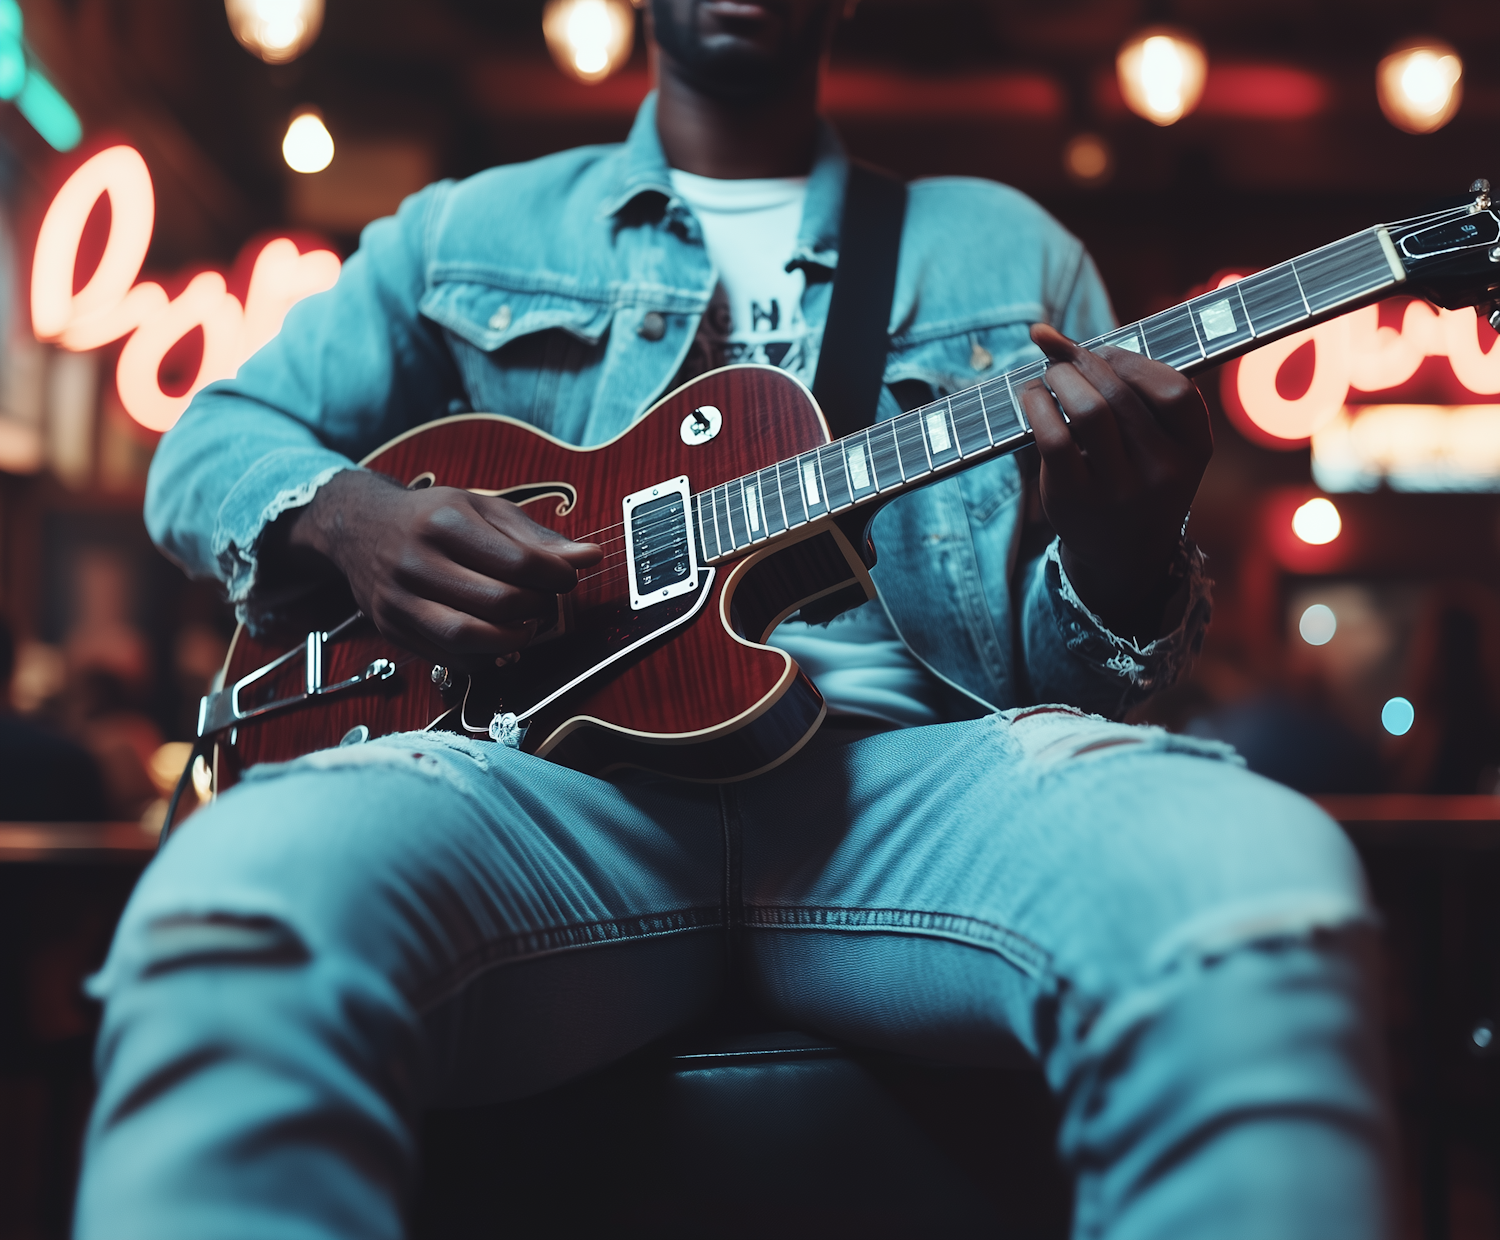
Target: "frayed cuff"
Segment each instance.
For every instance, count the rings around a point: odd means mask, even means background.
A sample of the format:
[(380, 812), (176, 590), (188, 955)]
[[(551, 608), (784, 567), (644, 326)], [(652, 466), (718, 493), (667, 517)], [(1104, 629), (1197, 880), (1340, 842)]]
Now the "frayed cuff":
[(1205, 575), (1206, 558), (1200, 548), (1183, 536), (1168, 572), (1179, 583), (1168, 606), (1169, 613), (1180, 608), (1180, 620), (1173, 630), (1143, 646), (1110, 630), (1082, 601), (1068, 577), (1060, 557), (1060, 541), (1055, 539), (1045, 553), (1043, 567), (1047, 588), (1074, 615), (1074, 623), (1064, 626), (1067, 649), (1125, 679), (1138, 693), (1148, 694), (1170, 686), (1180, 677), (1200, 649), (1212, 611), (1212, 580)]
[[(359, 468), (351, 461), (320, 449), (312, 461), (295, 459), (309, 454), (276, 453), (256, 465), (226, 500), (216, 534), (214, 551), (219, 576), (242, 621), (248, 620), (258, 608), (250, 603), (262, 584), (259, 557), (264, 532), (284, 513), (307, 505), (329, 480), (345, 470)], [(309, 476), (297, 477), (302, 468), (316, 463), (322, 466)], [(267, 485), (276, 487), (268, 500), (251, 498), (257, 490), (264, 497)]]

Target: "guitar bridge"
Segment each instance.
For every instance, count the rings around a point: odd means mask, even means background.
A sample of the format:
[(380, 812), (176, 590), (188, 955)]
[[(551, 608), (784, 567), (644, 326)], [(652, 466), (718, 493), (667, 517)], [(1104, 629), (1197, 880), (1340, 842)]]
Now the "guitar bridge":
[(698, 586), (698, 567), (691, 525), (689, 482), (685, 475), (625, 496), (623, 504), (630, 605), (633, 610), (640, 610), (670, 599), (695, 592)]

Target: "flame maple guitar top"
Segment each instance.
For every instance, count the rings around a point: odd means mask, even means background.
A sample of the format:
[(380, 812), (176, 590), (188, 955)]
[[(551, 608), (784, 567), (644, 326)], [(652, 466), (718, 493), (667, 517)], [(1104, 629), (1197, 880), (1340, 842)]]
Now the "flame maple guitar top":
[[(855, 585), (872, 592), (865, 566), (839, 528), (824, 520), (785, 543), (716, 562), (705, 603), (686, 621), (642, 652), (602, 672), (531, 721), (521, 749), (591, 772), (629, 764), (701, 781), (743, 778), (789, 757), (816, 729), (824, 713), (821, 698), (787, 655), (757, 643), (802, 601)], [(445, 418), (404, 434), (369, 455), (362, 464), (405, 485), (450, 485), (523, 503), (529, 517), (573, 539), (599, 542), (607, 553), (600, 567), (586, 570), (564, 606), (581, 630), (597, 610), (629, 601), (621, 511), (624, 496), (684, 474), (694, 494), (828, 442), (827, 425), (806, 387), (782, 372), (763, 366), (735, 366), (705, 375), (668, 396), (623, 435), (596, 448), (576, 449), (511, 418), (477, 413)], [(432, 664), (393, 645), (363, 618), (325, 646), (323, 684), (354, 677), (378, 658), (396, 662), (395, 675), (242, 722), (220, 735), (215, 765), (218, 786), (226, 787), (250, 764), (287, 759), (333, 745), (362, 724), (372, 737), (434, 726), (483, 737), (492, 712), (464, 705), (462, 684), (443, 691), (433, 683)], [(229, 686), (306, 641), (306, 630), (252, 636), (242, 625), (230, 649), (224, 680)], [(722, 429), (705, 443), (685, 443), (681, 426), (703, 405), (723, 411)], [(298, 655), (280, 673), (289, 693), (304, 676), (305, 661)], [(257, 685), (270, 698), (279, 691)]]

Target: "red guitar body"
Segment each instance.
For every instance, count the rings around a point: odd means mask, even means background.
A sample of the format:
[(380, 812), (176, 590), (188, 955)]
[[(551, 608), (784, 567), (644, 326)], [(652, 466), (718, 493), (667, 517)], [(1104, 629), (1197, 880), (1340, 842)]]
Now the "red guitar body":
[[(231, 646), (223, 681), (235, 701), (233, 726), (216, 727), (215, 787), (228, 787), (243, 768), (387, 733), (436, 728), (489, 738), (492, 719), (507, 710), (524, 718), (520, 749), (593, 774), (632, 765), (691, 780), (724, 781), (747, 777), (787, 759), (814, 733), (826, 712), (819, 694), (789, 655), (760, 644), (775, 626), (809, 600), (842, 593), (848, 603), (872, 594), (863, 529), (871, 513), (861, 513), (852, 540), (833, 518), (708, 566), (697, 595), (632, 611), (623, 559), (622, 499), (682, 474), (696, 493), (828, 442), (827, 426), (809, 391), (773, 367), (737, 366), (710, 373), (668, 396), (618, 439), (579, 450), (511, 418), (477, 413), (445, 418), (409, 432), (376, 450), (361, 464), (407, 485), (442, 485), (499, 495), (526, 506), (527, 515), (571, 538), (601, 542), (607, 558), (559, 602), (559, 619), (509, 665), (467, 670), (437, 668), (386, 640), (362, 616), (310, 636), (305, 629), (255, 638), (242, 625)], [(690, 443), (683, 424), (705, 405), (722, 411), (722, 427), (704, 442)], [(315, 656), (320, 685), (356, 684), (304, 698)], [(381, 674), (357, 681), (373, 665)], [(281, 657), (281, 666), (255, 677)]]

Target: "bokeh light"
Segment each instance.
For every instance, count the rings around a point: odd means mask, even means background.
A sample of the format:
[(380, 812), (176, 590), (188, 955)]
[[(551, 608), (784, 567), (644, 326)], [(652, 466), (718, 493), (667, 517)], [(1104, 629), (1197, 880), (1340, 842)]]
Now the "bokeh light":
[(1414, 723), (1415, 713), (1412, 703), (1404, 697), (1398, 696), (1388, 700), (1382, 709), (1381, 716), (1382, 725), (1387, 733), (1394, 736), (1401, 736), (1409, 732)]
[(309, 174), (321, 171), (331, 163), (335, 153), (334, 140), (322, 120), (315, 112), (305, 112), (293, 118), (282, 143), (283, 156), (288, 166), (299, 173)]
[(1383, 112), (1392, 125), (1408, 133), (1419, 134), (1431, 133), (1445, 126), (1457, 112), (1462, 100), (1463, 62), (1451, 46), (1436, 40), (1423, 40), (1402, 46), (1380, 61), (1376, 75), (1377, 96)]
[(1342, 527), (1341, 517), (1335, 505), (1326, 498), (1318, 497), (1306, 502), (1295, 511), (1292, 520), (1293, 531), (1300, 540), (1311, 545), (1325, 545), (1335, 540), (1340, 534)]
[(324, 15), (324, 0), (225, 0), (226, 13), (233, 33), (242, 46), (269, 64), (282, 64), (294, 60), (310, 47), (320, 31)]
[(1166, 27), (1155, 27), (1141, 32), (1122, 46), (1117, 57), (1117, 77), (1122, 96), (1132, 111), (1158, 125), (1170, 125), (1193, 111), (1201, 99), (1207, 75), (1207, 57), (1201, 45), (1186, 32)]
[(1071, 179), (1080, 185), (1091, 186), (1102, 185), (1110, 179), (1114, 169), (1114, 156), (1109, 144), (1098, 134), (1085, 132), (1075, 135), (1065, 147), (1063, 161), (1065, 170)]
[(633, 46), (635, 22), (634, 12), (627, 0), (549, 0), (543, 12), (543, 31), (549, 50), (557, 64), (568, 74), (586, 83), (596, 83), (609, 76), (628, 60)]
[(1323, 646), (1332, 640), (1337, 630), (1337, 618), (1333, 610), (1325, 604), (1314, 604), (1305, 609), (1299, 621), (1299, 633), (1306, 643), (1313, 646)]

